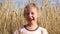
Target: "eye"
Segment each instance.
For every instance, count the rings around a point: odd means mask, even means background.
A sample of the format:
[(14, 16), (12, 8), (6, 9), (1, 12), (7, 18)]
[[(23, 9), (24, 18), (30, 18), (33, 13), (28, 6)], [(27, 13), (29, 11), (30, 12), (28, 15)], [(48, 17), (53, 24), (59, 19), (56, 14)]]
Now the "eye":
[(33, 15), (35, 13), (32, 12), (31, 14)]
[(29, 15), (29, 13), (26, 13), (26, 15)]

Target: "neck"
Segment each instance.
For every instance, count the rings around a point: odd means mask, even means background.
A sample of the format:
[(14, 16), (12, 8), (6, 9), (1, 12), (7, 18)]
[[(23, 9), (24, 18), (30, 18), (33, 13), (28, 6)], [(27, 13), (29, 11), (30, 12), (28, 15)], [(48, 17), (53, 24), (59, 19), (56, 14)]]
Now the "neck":
[(35, 24), (27, 24), (27, 29), (33, 30), (34, 29), (39, 26), (36, 24), (38, 23), (33, 23)]
[(37, 23), (32, 23), (30, 24), (26, 24), (30, 27), (35, 26), (37, 26)]

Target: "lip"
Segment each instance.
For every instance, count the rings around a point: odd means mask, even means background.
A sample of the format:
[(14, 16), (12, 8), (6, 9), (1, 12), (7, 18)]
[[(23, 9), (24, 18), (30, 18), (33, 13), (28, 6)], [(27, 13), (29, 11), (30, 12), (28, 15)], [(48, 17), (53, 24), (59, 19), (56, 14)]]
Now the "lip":
[(32, 21), (34, 19), (28, 19), (28, 21)]
[(28, 21), (33, 21), (34, 19), (35, 18), (31, 19), (28, 19)]

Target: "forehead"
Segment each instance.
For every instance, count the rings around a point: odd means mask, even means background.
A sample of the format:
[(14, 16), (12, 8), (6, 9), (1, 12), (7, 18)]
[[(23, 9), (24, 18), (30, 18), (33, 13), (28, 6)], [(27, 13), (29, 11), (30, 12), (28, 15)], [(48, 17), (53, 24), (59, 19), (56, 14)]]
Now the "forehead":
[(31, 7), (27, 8), (27, 11), (25, 12), (37, 12), (37, 11), (36, 7)]

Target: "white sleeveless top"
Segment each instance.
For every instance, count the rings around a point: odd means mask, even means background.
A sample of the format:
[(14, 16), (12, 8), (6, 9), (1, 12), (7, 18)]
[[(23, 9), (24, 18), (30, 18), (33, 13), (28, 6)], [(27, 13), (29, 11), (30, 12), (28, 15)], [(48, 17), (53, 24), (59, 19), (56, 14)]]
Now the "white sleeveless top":
[(48, 34), (47, 30), (44, 28), (38, 26), (35, 30), (28, 30), (28, 29), (24, 27), (15, 31), (14, 34), (19, 34), (20, 30), (22, 34)]

